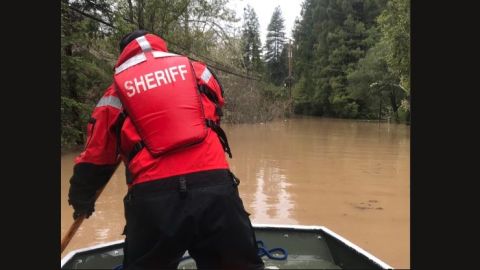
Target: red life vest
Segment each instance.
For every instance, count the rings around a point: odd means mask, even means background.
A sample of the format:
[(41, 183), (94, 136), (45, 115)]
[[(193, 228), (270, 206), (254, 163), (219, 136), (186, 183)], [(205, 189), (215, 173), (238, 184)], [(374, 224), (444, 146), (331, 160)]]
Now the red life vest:
[(186, 57), (166, 52), (153, 50), (145, 36), (136, 39), (143, 51), (131, 57), (116, 67), (114, 79), (118, 95), (127, 113), (142, 139), (144, 145), (154, 157), (173, 151), (179, 150), (203, 141), (207, 135), (207, 127), (211, 128), (218, 134), (224, 148), (231, 156), (224, 132), (212, 119), (205, 119), (204, 112), (196, 77), (190, 60)]

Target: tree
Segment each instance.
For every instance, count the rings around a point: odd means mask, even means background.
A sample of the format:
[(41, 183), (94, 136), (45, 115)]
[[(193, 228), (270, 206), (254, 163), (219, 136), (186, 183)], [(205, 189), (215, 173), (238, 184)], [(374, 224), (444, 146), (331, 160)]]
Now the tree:
[(382, 12), (378, 18), (378, 21), (382, 35), (382, 42), (386, 43), (387, 50), (386, 59), (388, 66), (393, 73), (399, 77), (399, 86), (407, 93), (407, 101), (410, 94), (410, 0), (389, 0), (386, 9)]
[(82, 145), (84, 141), (85, 127), (88, 120), (89, 112), (98, 100), (99, 97), (111, 81), (112, 69), (112, 64), (107, 57), (102, 57), (99, 47), (106, 33), (100, 26), (98, 22), (90, 20), (73, 10), (69, 6), (77, 10), (81, 10), (86, 13), (92, 13), (95, 9), (89, 1), (77, 1), (70, 3), (66, 0), (61, 2), (61, 109), (61, 124), (62, 128), (61, 137), (61, 146), (77, 146)]
[(296, 104), (302, 107), (296, 110), (314, 114), (344, 117), (359, 117), (359, 109), (363, 106), (350, 96), (349, 81), (346, 76), (355, 69), (357, 63), (378, 40), (378, 32), (374, 28), (376, 23), (375, 19), (383, 8), (385, 0), (338, 0), (334, 1), (322, 0), (305, 0), (302, 6), (301, 19), (295, 24), (294, 35), (295, 43), (294, 68), (299, 84), (295, 86), (294, 96)]
[[(287, 68), (285, 65), (281, 65), (282, 52), (284, 48), (285, 43), (284, 20), (282, 16), (281, 11), (279, 6), (277, 6), (274, 11), (267, 29), (268, 32), (266, 36), (265, 55), (265, 59), (267, 67), (267, 72), (270, 79), (276, 86), (282, 84), (287, 74)], [(287, 54), (283, 54), (284, 56)]]
[(383, 108), (389, 108), (393, 113), (394, 119), (398, 121), (398, 110), (402, 99), (406, 96), (405, 92), (401, 90), (397, 84), (399, 78), (389, 70), (386, 60), (387, 48), (383, 42), (379, 42), (367, 52), (366, 56), (359, 61), (355, 70), (350, 72), (347, 77), (349, 82), (348, 89), (351, 97), (356, 103), (360, 105), (359, 110), (359, 114), (365, 118), (382, 118)]
[(261, 71), (262, 63), (260, 55), (261, 45), (259, 30), (259, 23), (258, 18), (253, 8), (248, 4), (244, 10), (244, 22), (242, 28), (242, 52), (244, 64), (248, 72), (254, 71), (259, 72)]
[[(326, 3), (326, 1), (305, 0), (302, 4), (301, 18), (296, 20), (293, 31), (294, 44), (293, 61), (293, 69), (297, 82), (293, 89), (293, 95), (295, 106), (295, 112), (305, 114), (323, 114), (322, 110), (323, 106), (319, 105), (315, 99), (314, 101), (315, 89), (320, 86), (313, 82), (313, 76), (315, 65), (314, 60), (314, 49), (318, 44), (320, 35), (319, 27), (326, 18), (326, 8), (317, 8)], [(325, 48), (323, 45), (321, 48)]]

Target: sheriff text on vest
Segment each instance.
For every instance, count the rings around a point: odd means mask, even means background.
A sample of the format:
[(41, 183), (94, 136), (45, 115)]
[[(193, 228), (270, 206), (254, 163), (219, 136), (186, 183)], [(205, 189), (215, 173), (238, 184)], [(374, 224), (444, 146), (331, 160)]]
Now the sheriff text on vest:
[(186, 65), (179, 65), (177, 66), (173, 66), (162, 70), (158, 70), (150, 73), (145, 74), (131, 80), (125, 81), (124, 85), (126, 90), (128, 91), (127, 96), (131, 97), (138, 93), (139, 94), (141, 93), (141, 89), (145, 91), (155, 88), (159, 86), (169, 84), (176, 81), (179, 76), (180, 76), (182, 80), (185, 80), (185, 75), (187, 72)]

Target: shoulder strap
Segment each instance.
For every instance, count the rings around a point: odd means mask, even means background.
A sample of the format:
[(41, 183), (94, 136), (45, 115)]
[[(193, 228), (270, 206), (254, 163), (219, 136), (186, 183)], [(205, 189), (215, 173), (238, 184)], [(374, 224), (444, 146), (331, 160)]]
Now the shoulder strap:
[[(223, 148), (226, 153), (227, 153), (231, 159), (232, 155), (231, 151), (226, 134), (224, 131), (216, 121), (210, 119), (206, 119), (206, 125), (210, 128), (215, 132), (216, 132)], [(220, 117), (224, 115), (219, 104), (218, 98), (216, 94), (206, 85), (202, 84), (203, 85), (198, 85), (199, 92), (204, 94), (207, 98), (215, 104), (215, 113)], [(215, 74), (210, 71), (214, 77), (217, 81), (221, 89), (221, 94), (223, 97), (223, 88), (220, 83)]]
[(224, 90), (222, 85), (215, 72), (211, 69), (209, 69), (210, 73), (212, 74), (214, 78), (217, 82), (220, 87), (222, 97), (224, 97)]
[(218, 98), (216, 95), (208, 86), (204, 85), (198, 85), (198, 90), (199, 88), (200, 93), (202, 93), (211, 101), (215, 104), (215, 112), (219, 117), (223, 116), (223, 113), (221, 108), (219, 104)]
[[(127, 115), (126, 111), (122, 111), (118, 117), (116, 123), (114, 124), (115, 128), (115, 131), (117, 139), (116, 151), (118, 155), (119, 154), (121, 153), (121, 131)], [(144, 145), (143, 141), (139, 141), (141, 142), (136, 143), (133, 148), (127, 156), (127, 162), (130, 162), (133, 158), (144, 146)]]
[(117, 155), (121, 153), (121, 130), (122, 128), (127, 115), (125, 110), (122, 110), (122, 111), (119, 115), (115, 124), (114, 123), (115, 133), (117, 138), (116, 151)]
[(216, 132), (224, 150), (229, 156), (231, 159), (232, 157), (232, 155), (230, 147), (228, 141), (227, 137), (223, 129), (214, 121), (210, 119), (206, 119), (206, 125), (211, 128), (214, 132)]

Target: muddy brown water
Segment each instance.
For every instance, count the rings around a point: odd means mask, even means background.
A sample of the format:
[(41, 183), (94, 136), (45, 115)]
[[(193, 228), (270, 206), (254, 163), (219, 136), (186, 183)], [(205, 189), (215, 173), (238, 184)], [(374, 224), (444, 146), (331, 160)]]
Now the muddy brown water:
[[(337, 233), (396, 268), (410, 268), (410, 129), (407, 125), (338, 119), (304, 117), (258, 124), (224, 125), (234, 156), (229, 161), (232, 170), (241, 181), (239, 188), (243, 202), (254, 223), (310, 225), (323, 225)], [(122, 199), (126, 192), (123, 164), (121, 165), (98, 200), (95, 213), (88, 219), (84, 221), (62, 256), (75, 249), (121, 239), (124, 223)], [(69, 179), (72, 172), (75, 153), (61, 155), (61, 237), (65, 234), (72, 222), (72, 210), (67, 201)]]

